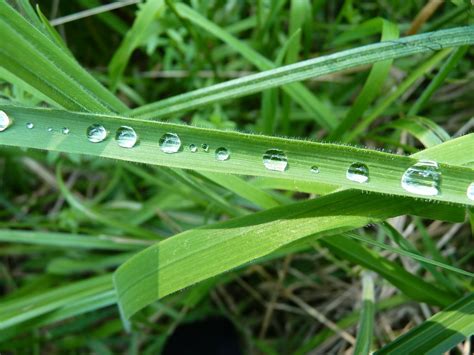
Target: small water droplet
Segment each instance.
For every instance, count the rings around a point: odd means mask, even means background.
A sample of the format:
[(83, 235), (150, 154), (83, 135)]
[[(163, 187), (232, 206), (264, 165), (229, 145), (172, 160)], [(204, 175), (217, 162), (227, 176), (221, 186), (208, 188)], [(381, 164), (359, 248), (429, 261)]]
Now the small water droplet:
[(365, 164), (361, 163), (354, 163), (349, 166), (349, 167), (346, 173), (346, 178), (349, 180), (360, 183), (364, 183), (368, 181), (369, 179), (369, 170), (367, 166)]
[(263, 158), (263, 163), (266, 168), (270, 170), (279, 171), (285, 171), (288, 165), (287, 158), (285, 154), (282, 150), (276, 149), (269, 149), (264, 153)]
[(138, 136), (133, 128), (132, 128), (128, 126), (122, 126), (117, 129), (115, 139), (120, 147), (127, 148), (131, 148), (135, 146), (137, 144), (138, 140)]
[(52, 131), (53, 133), (53, 128), (50, 127), (46, 130), (51, 133)]
[(11, 126), (13, 122), (11, 118), (3, 111), (0, 111), (0, 132), (4, 131)]
[(32, 122), (28, 122), (26, 125), (27, 128), (29, 129), (33, 129), (34, 128), (34, 124)]
[(194, 144), (190, 144), (189, 146), (189, 150), (193, 153), (197, 152), (198, 151), (198, 147)]
[(209, 150), (209, 145), (204, 143), (204, 144), (201, 145), (201, 148), (205, 151), (203, 152), (208, 152)]
[(316, 173), (316, 174), (320, 172), (319, 167), (314, 165), (314, 166), (311, 167), (310, 170), (312, 173)]
[(468, 199), (473, 200), (474, 200), (474, 182), (473, 182), (468, 186), (466, 196), (467, 194)]
[(108, 133), (104, 126), (100, 124), (93, 124), (87, 128), (87, 137), (90, 142), (94, 143), (98, 143), (103, 141), (107, 138), (108, 134)]
[(70, 129), (66, 127), (65, 126), (62, 130), (62, 132), (64, 135), (68, 135), (70, 133)]
[(230, 157), (230, 152), (227, 148), (223, 147), (221, 147), (216, 149), (215, 154), (216, 160), (223, 161), (228, 160)]
[(178, 152), (181, 146), (181, 141), (178, 135), (174, 133), (166, 133), (160, 138), (159, 143), (160, 149), (165, 153), (174, 153)]
[(401, 181), (401, 186), (407, 191), (415, 194), (429, 196), (434, 196), (439, 194), (441, 181), (441, 173), (439, 170), (438, 164), (434, 161), (428, 160), (421, 160), (406, 170), (403, 175)]

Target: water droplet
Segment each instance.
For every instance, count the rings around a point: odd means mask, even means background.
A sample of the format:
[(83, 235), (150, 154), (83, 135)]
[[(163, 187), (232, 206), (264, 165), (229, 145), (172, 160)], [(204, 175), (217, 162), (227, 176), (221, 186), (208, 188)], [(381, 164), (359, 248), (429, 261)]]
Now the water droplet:
[(230, 152), (227, 148), (223, 147), (221, 147), (216, 149), (215, 154), (216, 160), (223, 161), (228, 160), (230, 157)]
[(360, 183), (364, 183), (368, 181), (369, 179), (369, 170), (367, 166), (365, 164), (361, 163), (354, 163), (349, 166), (349, 167), (346, 173), (346, 178), (349, 180)]
[(66, 127), (65, 126), (62, 130), (62, 132), (64, 135), (68, 135), (70, 133), (70, 129)]
[(53, 128), (50, 127), (46, 130), (51, 133), (52, 131), (53, 133)]
[(269, 149), (264, 153), (263, 158), (263, 163), (266, 168), (270, 170), (281, 171), (285, 171), (288, 165), (287, 158), (283, 151), (278, 149)]
[(316, 174), (320, 172), (319, 167), (317, 166), (312, 166), (310, 169), (310, 170), (312, 173), (316, 173)]
[(421, 160), (406, 170), (403, 175), (401, 181), (401, 186), (407, 191), (415, 194), (429, 196), (434, 196), (439, 194), (441, 181), (441, 173), (439, 170), (438, 164), (434, 161), (428, 160)]
[(34, 128), (34, 124), (32, 122), (28, 122), (26, 125), (27, 128), (29, 129), (33, 129)]
[(467, 191), (467, 196), (470, 200), (474, 200), (474, 182), (473, 182), (468, 186)]
[(174, 133), (166, 133), (160, 138), (159, 143), (160, 149), (165, 153), (174, 153), (178, 152), (181, 146), (181, 141), (178, 135)]
[(94, 143), (98, 143), (104, 141), (107, 137), (108, 133), (104, 126), (103, 126), (99, 124), (93, 124), (87, 128), (87, 137), (90, 142)]
[(198, 147), (194, 144), (190, 144), (189, 146), (189, 150), (193, 153), (197, 152), (198, 151)]
[(206, 152), (210, 151), (209, 150), (209, 145), (204, 143), (204, 144), (201, 145), (201, 148)]
[(116, 134), (115, 139), (120, 147), (127, 148), (131, 148), (135, 146), (137, 144), (138, 140), (138, 136), (133, 128), (132, 128), (128, 126), (120, 126), (122, 127), (118, 128)]
[(4, 131), (9, 127), (11, 126), (13, 122), (10, 118), (4, 111), (0, 111), (0, 132)]

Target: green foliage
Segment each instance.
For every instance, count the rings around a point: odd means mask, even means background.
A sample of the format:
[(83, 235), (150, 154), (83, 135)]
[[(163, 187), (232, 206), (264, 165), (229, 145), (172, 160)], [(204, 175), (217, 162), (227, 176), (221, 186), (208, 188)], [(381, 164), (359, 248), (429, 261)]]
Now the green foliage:
[[(472, 131), (472, 61), (474, 37), (471, 5), (449, 2), (440, 7), (416, 35), (404, 36), (423, 6), (412, 2), (359, 3), (298, 0), (218, 3), (214, 1), (189, 2), (150, 0), (91, 16), (102, 8), (97, 0), (41, 2), (35, 10), (26, 0), (0, 1), (0, 111), (12, 120), (0, 133), (0, 348), (9, 353), (42, 352), (161, 353), (178, 326), (219, 315), (231, 320), (243, 340), (244, 352), (285, 353), (331, 352), (378, 353), (436, 353), (448, 351), (473, 334), (472, 200), (467, 192), (474, 179), (474, 135)], [(401, 185), (402, 175), (416, 163), (425, 159), (437, 161), (437, 194), (418, 194)], [(134, 147), (120, 147), (115, 133), (123, 126), (132, 127), (139, 137)], [(100, 143), (90, 143), (86, 133), (92, 124), (103, 124), (109, 136)], [(85, 10), (79, 21), (54, 27), (47, 18)], [(165, 152), (159, 140), (167, 133), (178, 134), (181, 144), (175, 153)], [(268, 149), (284, 153), (285, 166), (269, 170), (265, 155)], [(368, 181), (347, 178), (352, 163), (363, 163), (368, 169)], [(426, 320), (417, 326), (406, 321), (405, 313)], [(218, 148), (226, 148), (230, 156), (217, 160)], [(385, 327), (377, 327), (381, 316)]]

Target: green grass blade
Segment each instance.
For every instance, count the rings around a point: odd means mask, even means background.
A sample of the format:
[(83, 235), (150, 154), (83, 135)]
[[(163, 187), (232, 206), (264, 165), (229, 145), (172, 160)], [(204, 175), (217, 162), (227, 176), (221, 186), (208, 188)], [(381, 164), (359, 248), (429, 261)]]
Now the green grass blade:
[(115, 53), (109, 64), (110, 82), (110, 86), (115, 89), (124, 71), (133, 52), (142, 42), (149, 28), (149, 27), (156, 18), (164, 13), (165, 8), (165, 4), (164, 0), (147, 0), (139, 10), (133, 25), (126, 35), (120, 46)]
[(120, 251), (135, 250), (142, 248), (150, 244), (146, 241), (109, 236), (98, 236), (98, 237), (83, 235), (76, 235), (69, 233), (43, 232), (37, 231), (4, 230), (0, 230), (0, 242), (19, 243), (51, 246), (55, 247), (68, 248), (91, 249), (100, 250), (116, 250)]
[(439, 354), (447, 352), (459, 343), (468, 337), (474, 334), (474, 293), (472, 293), (435, 315), (375, 353), (378, 354)]
[[(121, 118), (114, 116), (86, 114), (44, 109), (32, 109), (0, 105), (3, 110), (15, 121), (13, 126), (0, 133), (0, 144), (65, 152), (86, 154), (123, 160), (203, 171), (255, 176), (277, 177), (292, 180), (338, 185), (342, 187), (416, 198), (424, 197), (407, 192), (401, 187), (400, 180), (405, 170), (416, 162), (414, 158), (370, 150), (345, 146), (246, 134), (228, 131), (222, 131), (165, 123)], [(443, 193), (429, 198), (430, 200), (450, 202), (465, 205), (474, 205), (474, 201), (467, 199), (466, 189), (474, 179), (474, 170), (456, 166), (440, 164), (440, 170), (443, 176), (442, 189)], [(119, 146), (111, 139), (99, 144), (88, 143), (85, 132), (91, 123), (100, 123), (113, 133), (122, 125), (133, 126), (140, 139), (140, 143), (132, 149), (125, 149)], [(268, 170), (263, 164), (262, 157), (267, 150), (276, 148), (283, 151), (288, 158), (288, 168), (284, 172)], [(168, 131), (178, 134), (182, 143), (182, 150), (174, 155), (161, 152), (158, 142), (160, 137)], [(370, 172), (369, 182), (364, 184), (348, 180), (346, 176), (346, 170), (354, 161), (366, 164)], [(225, 161), (217, 161), (214, 154), (217, 147), (225, 147), (231, 151), (230, 159)], [(196, 144), (207, 143), (211, 148), (210, 152), (201, 152), (193, 153), (187, 148), (190, 143)], [(315, 164), (319, 165), (320, 173), (316, 174), (309, 169)], [(61, 127), (68, 127), (71, 134), (65, 135), (60, 133)], [(26, 128), (27, 121), (35, 124), (35, 128), (31, 130)], [(47, 127), (53, 127), (54, 133), (48, 132)], [(473, 133), (469, 138), (474, 139)]]
[[(350, 110), (343, 120), (339, 124), (334, 132), (331, 133), (330, 138), (332, 140), (338, 140), (345, 134), (348, 129), (353, 126), (356, 121), (361, 118), (365, 111), (377, 96), (378, 96), (389, 73), (393, 60), (379, 62), (374, 64), (360, 93), (355, 101), (352, 105)], [(371, 25), (377, 20), (377, 24), (381, 33), (381, 40), (384, 41), (396, 40), (399, 36), (399, 32), (396, 25), (383, 19), (370, 19)], [(355, 28), (351, 32), (355, 32), (359, 29)]]
[(122, 103), (99, 83), (72, 58), (53, 42), (42, 32), (37, 29), (4, 1), (0, 3), (0, 31), (2, 35), (2, 45), (0, 49), (0, 66), (29, 84), (64, 108), (78, 110), (88, 110), (96, 112), (124, 111), (127, 107)]
[(76, 302), (86, 297), (111, 289), (111, 275), (104, 275), (57, 288), (38, 295), (27, 296), (17, 299), (0, 303), (0, 329), (4, 329), (28, 320), (53, 311), (72, 303)]
[[(210, 104), (255, 93), (267, 89), (335, 72), (365, 64), (369, 64), (377, 62), (429, 51), (446, 47), (451, 47), (474, 43), (474, 26), (441, 31), (408, 37), (393, 41), (384, 42), (361, 47), (289, 65), (215, 85), (159, 101), (155, 103), (143, 106), (130, 112), (130, 115), (150, 119), (158, 119), (165, 116), (184, 112)], [(252, 52), (252, 57), (260, 63), (264, 63), (264, 58), (255, 57)]]
[(362, 295), (362, 308), (359, 321), (357, 337), (354, 352), (356, 354), (369, 354), (372, 344), (372, 340), (374, 328), (375, 304), (374, 288), (373, 277), (367, 272), (362, 275), (362, 284), (363, 288)]
[(464, 46), (458, 48), (452, 52), (450, 56), (440, 69), (434, 78), (420, 96), (410, 109), (408, 113), (409, 116), (417, 115), (419, 111), (423, 109), (423, 108), (436, 90), (440, 87), (446, 78), (449, 74), (456, 66), (468, 50), (468, 46)]
[(343, 259), (375, 272), (395, 286), (402, 292), (412, 299), (423, 302), (445, 306), (449, 305), (456, 300), (457, 296), (423, 280), (407, 271), (397, 263), (389, 261), (378, 254), (366, 248), (354, 240), (359, 240), (375, 246), (372, 239), (362, 239), (360, 235), (355, 233), (346, 233), (343, 235), (338, 235), (325, 237), (320, 240), (321, 244), (326, 247), (334, 254)]
[[(383, 219), (395, 215), (415, 212), (420, 206), (406, 199), (390, 198), (364, 195), (355, 191), (344, 191), (317, 199), (295, 204), (290, 207), (286, 206), (275, 208), (240, 218), (184, 232), (156, 244), (131, 258), (115, 272), (114, 281), (118, 293), (120, 308), (124, 317), (128, 318), (142, 308), (156, 300), (195, 283), (239, 266), (271, 253), (288, 244), (317, 233), (321, 236), (328, 235), (363, 226), (375, 217)], [(434, 303), (443, 302), (441, 297), (435, 297)], [(437, 292), (432, 292), (424, 297), (432, 297)], [(357, 204), (350, 203), (358, 200)]]
[(427, 118), (419, 116), (413, 116), (415, 117), (404, 118), (394, 121), (386, 125), (379, 127), (380, 130), (389, 128), (393, 128), (401, 130), (405, 130), (415, 137), (426, 147), (432, 147), (449, 140), (450, 138), (449, 134), (441, 127), (431, 120)]
[(421, 77), (432, 70), (450, 53), (451, 49), (444, 49), (434, 55), (429, 59), (424, 62), (418, 67), (410, 73), (408, 77), (399, 85), (395, 91), (385, 98), (374, 108), (372, 112), (361, 120), (352, 131), (348, 132), (345, 136), (345, 141), (352, 141), (359, 137), (370, 124), (374, 121), (391, 105), (412, 85)]

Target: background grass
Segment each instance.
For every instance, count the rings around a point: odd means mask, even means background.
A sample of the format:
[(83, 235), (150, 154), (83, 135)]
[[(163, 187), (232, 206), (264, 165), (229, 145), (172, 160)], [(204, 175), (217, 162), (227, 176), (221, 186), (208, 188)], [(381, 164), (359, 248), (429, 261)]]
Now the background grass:
[[(373, 2), (288, 0), (245, 2), (194, 1), (186, 3), (150, 0), (138, 7), (134, 4), (52, 27), (61, 17), (100, 7), (99, 0), (38, 1), (42, 15), (38, 16), (26, 0), (10, 1), (19, 12), (2, 4), (0, 26), (7, 41), (0, 42), (0, 107), (15, 116), (15, 125), (0, 138), (0, 350), (15, 353), (166, 353), (184, 325), (209, 329), (198, 336), (208, 346), (225, 337), (208, 325), (216, 316), (229, 320), (242, 353), (289, 354), (391, 351), (472, 351), (473, 220), (464, 191), (473, 176), (473, 47), (441, 45), (435, 35), (425, 35), (412, 47), (391, 41), (412, 34), (473, 25), (473, 7), (469, 1), (430, 2), (388, 1)], [(303, 82), (268, 89), (271, 80), (262, 84), (246, 76), (308, 59), (356, 48), (382, 40), (408, 55), (355, 66), (356, 57), (328, 64), (329, 71)], [(201, 128), (177, 127), (183, 139), (232, 146), (231, 165), (217, 165), (212, 152), (176, 159), (153, 154), (153, 140), (167, 124), (190, 124)], [(446, 193), (437, 197), (440, 203), (408, 197), (398, 185), (399, 176), (414, 158), (431, 158), (442, 164)], [(133, 122), (143, 131), (140, 148), (148, 152), (120, 151), (111, 140), (108, 152), (82, 144), (80, 133), (92, 120), (116, 126)], [(297, 161), (285, 176), (273, 175), (262, 169), (260, 151), (267, 145), (281, 144)], [(353, 160), (366, 160), (373, 165), (374, 185), (362, 186), (344, 181), (344, 167)], [(445, 38), (460, 45), (472, 42), (471, 26)], [(316, 180), (302, 169), (315, 160), (324, 168)], [(227, 130), (290, 137), (286, 140), (223, 131)], [(241, 77), (232, 91), (214, 85)], [(189, 348), (198, 353), (198, 341), (188, 334)], [(59, 132), (64, 125), (73, 130), (67, 139)], [(125, 121), (124, 116), (164, 122)], [(28, 132), (23, 125), (34, 120), (36, 128)], [(55, 127), (54, 139), (46, 130)], [(254, 89), (241, 83), (256, 83)]]

